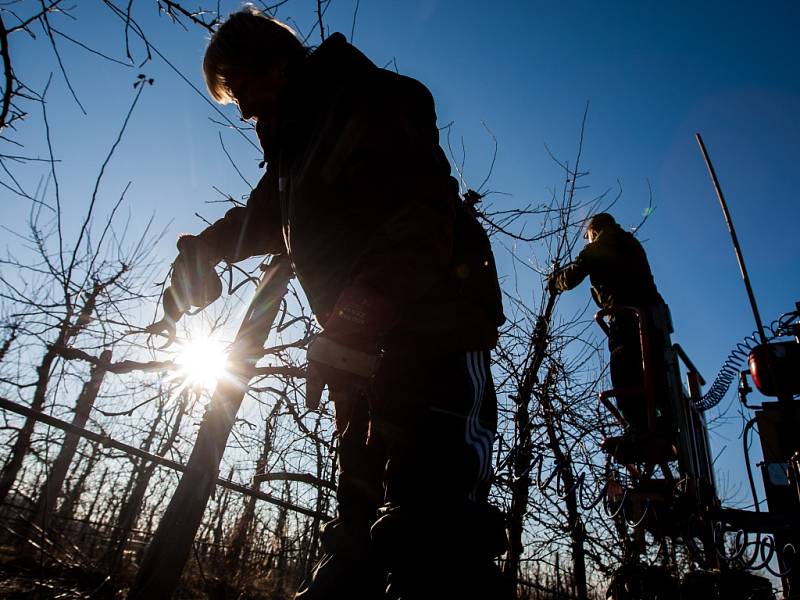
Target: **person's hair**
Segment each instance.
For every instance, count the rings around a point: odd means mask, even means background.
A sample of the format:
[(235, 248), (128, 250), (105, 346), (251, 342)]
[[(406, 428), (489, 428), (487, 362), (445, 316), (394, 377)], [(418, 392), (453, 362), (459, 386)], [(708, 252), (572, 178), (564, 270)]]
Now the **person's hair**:
[(613, 216), (607, 213), (598, 213), (590, 218), (587, 225), (587, 230), (592, 229), (599, 232), (609, 227), (617, 224)]
[(308, 52), (290, 27), (274, 18), (266, 16), (252, 6), (247, 6), (238, 12), (232, 13), (212, 36), (204, 56), (203, 71), (207, 88), (211, 96), (219, 103), (226, 104), (233, 101), (227, 81), (229, 74), (238, 69), (265, 69), (274, 65), (278, 60), (287, 59), (290, 68), (305, 57)]

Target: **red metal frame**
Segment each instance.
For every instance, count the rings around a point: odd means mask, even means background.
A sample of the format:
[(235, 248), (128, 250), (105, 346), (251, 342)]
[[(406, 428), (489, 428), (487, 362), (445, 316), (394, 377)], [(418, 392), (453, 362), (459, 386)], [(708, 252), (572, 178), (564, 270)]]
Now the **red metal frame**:
[(632, 313), (636, 316), (639, 335), (640, 348), (642, 353), (643, 387), (614, 389), (599, 392), (599, 399), (611, 413), (623, 426), (628, 425), (617, 408), (610, 402), (609, 398), (627, 395), (641, 394), (645, 396), (648, 430), (654, 430), (656, 417), (655, 394), (652, 372), (649, 364), (650, 350), (650, 342), (642, 312), (638, 308), (627, 306), (622, 306), (610, 309), (603, 309), (596, 312), (593, 318), (608, 337), (610, 330), (610, 326), (603, 318), (625, 312)]

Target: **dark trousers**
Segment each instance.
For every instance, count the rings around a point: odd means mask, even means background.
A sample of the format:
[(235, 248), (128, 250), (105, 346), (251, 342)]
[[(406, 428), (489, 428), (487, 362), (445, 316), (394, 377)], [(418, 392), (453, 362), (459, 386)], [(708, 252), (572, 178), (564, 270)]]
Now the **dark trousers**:
[[(647, 357), (643, 356), (637, 319), (633, 315), (623, 314), (615, 316), (611, 322), (608, 343), (610, 355), (610, 373), (614, 389), (644, 389), (645, 383), (643, 364), (646, 358), (652, 381), (657, 432), (667, 434), (672, 428), (671, 411), (668, 398), (664, 346), (665, 333), (656, 328), (652, 315), (653, 307), (645, 307), (640, 309), (644, 317), (644, 329), (649, 341), (649, 353)], [(642, 433), (648, 431), (647, 399), (645, 393), (624, 394), (617, 397), (617, 405), (622, 415), (635, 431)]]
[(322, 537), (326, 555), (297, 595), (304, 600), (328, 598), (401, 598), (405, 599), (453, 597), (495, 597), (495, 591), (480, 589), (500, 582), (492, 559), (504, 551), (503, 517), (488, 505), (492, 450), (497, 421), (496, 397), (489, 370), (489, 352), (477, 352), (417, 355), (387, 352), (368, 394), (341, 394), (334, 397), (339, 444), (338, 518), (326, 525)]

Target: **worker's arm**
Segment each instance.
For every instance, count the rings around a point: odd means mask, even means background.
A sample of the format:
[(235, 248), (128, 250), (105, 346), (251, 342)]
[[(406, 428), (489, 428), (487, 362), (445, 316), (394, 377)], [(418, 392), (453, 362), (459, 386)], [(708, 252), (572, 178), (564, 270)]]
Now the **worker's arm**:
[(216, 263), (222, 260), (232, 263), (254, 256), (266, 254), (280, 254), (284, 252), (284, 244), (281, 232), (281, 223), (280, 206), (274, 177), (268, 171), (252, 191), (246, 205), (229, 209), (225, 215), (199, 234), (196, 237)]
[(245, 206), (232, 208), (220, 219), (197, 235), (183, 235), (177, 240), (178, 256), (173, 265), (170, 285), (164, 290), (163, 303), (164, 317), (147, 328), (153, 334), (166, 334), (172, 341), (175, 331), (175, 324), (190, 307), (203, 308), (218, 298), (223, 290), (214, 266), (222, 260), (232, 263), (253, 256), (264, 254), (280, 254), (285, 250), (281, 234), (280, 207), (272, 176), (268, 171), (253, 190)]
[(548, 279), (548, 288), (553, 291), (557, 291), (561, 292), (573, 289), (581, 283), (592, 272), (592, 266), (596, 263), (598, 251), (597, 241), (586, 245), (575, 260), (561, 269), (550, 275)]

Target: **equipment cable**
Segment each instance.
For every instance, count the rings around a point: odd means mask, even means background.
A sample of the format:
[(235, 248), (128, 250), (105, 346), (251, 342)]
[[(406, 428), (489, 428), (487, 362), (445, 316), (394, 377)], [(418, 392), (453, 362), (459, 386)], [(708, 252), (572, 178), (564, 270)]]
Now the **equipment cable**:
[[(758, 332), (753, 332), (736, 345), (727, 357), (709, 389), (694, 405), (701, 413), (718, 405), (723, 399), (727, 393), (733, 380), (738, 376), (743, 365), (747, 360), (752, 350), (760, 344)], [(782, 337), (793, 335), (792, 328), (792, 321), (800, 316), (800, 309), (782, 315), (768, 326), (767, 337), (769, 341)]]

